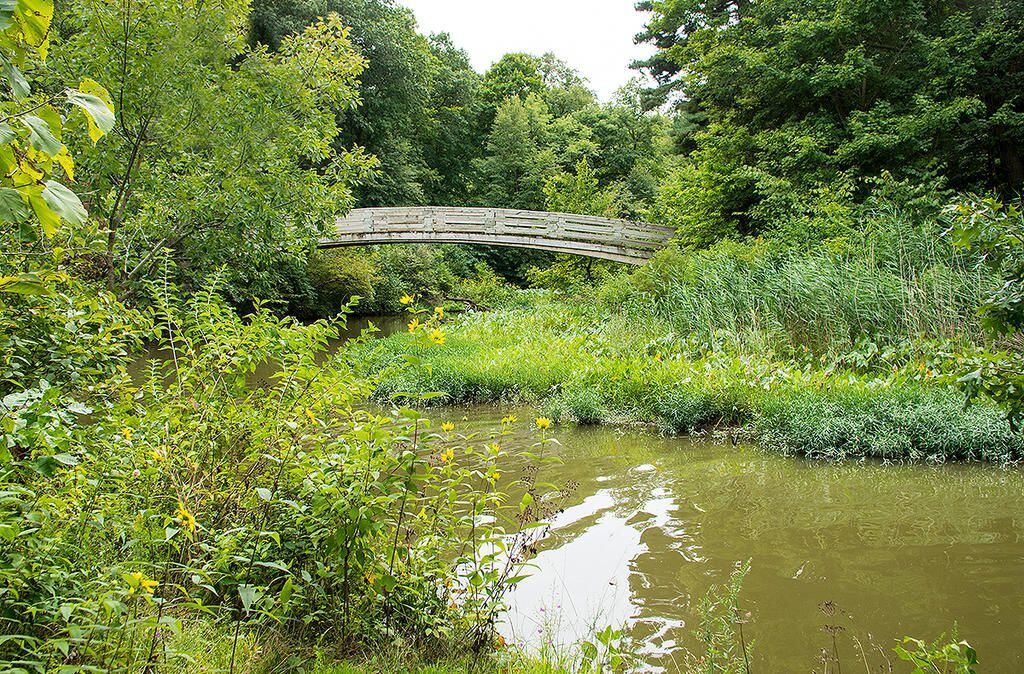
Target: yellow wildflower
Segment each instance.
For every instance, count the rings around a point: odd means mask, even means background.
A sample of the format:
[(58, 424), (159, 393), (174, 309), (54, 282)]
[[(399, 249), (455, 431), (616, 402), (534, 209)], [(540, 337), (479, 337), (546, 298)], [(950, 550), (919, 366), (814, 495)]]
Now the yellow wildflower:
[(661, 354), (659, 353), (655, 353), (654, 356), (654, 360), (657, 362), (661, 362), (662, 358)]
[(454, 449), (449, 448), (440, 454), (439, 458), (442, 463), (448, 463), (454, 459)]
[(443, 306), (438, 306), (435, 308), (435, 312), (436, 316), (440, 319), (444, 319), (444, 310)]
[(434, 329), (429, 335), (430, 340), (438, 345), (445, 345), (445, 336), (443, 332), (439, 329)]
[(512, 414), (509, 414), (501, 419), (501, 425), (508, 425), (516, 423), (518, 420), (516, 416)]
[(551, 424), (551, 420), (546, 417), (540, 417), (536, 419), (536, 424), (539, 429), (548, 429)]
[(121, 431), (126, 440), (131, 441), (133, 433), (133, 429), (128, 427), (124, 427)]
[(400, 303), (407, 306), (413, 303), (416, 297), (408, 294), (404, 294), (400, 299)]
[(455, 428), (455, 424), (452, 422), (444, 422), (441, 426), (442, 430), (446, 432), (452, 432)]
[(175, 517), (179, 523), (181, 523), (189, 533), (194, 533), (196, 526), (196, 521), (194, 516), (180, 500), (178, 506), (175, 512)]
[(160, 447), (153, 449), (149, 452), (150, 457), (154, 460), (158, 462), (162, 462), (166, 461), (167, 457), (166, 449), (164, 446), (160, 446)]
[(157, 581), (148, 578), (140, 572), (133, 572), (126, 575), (126, 579), (129, 585), (128, 594), (133, 595), (137, 593), (148, 595), (152, 595), (158, 585)]
[(414, 333), (418, 330), (421, 325), (419, 319), (415, 318), (408, 324), (408, 330), (410, 333)]

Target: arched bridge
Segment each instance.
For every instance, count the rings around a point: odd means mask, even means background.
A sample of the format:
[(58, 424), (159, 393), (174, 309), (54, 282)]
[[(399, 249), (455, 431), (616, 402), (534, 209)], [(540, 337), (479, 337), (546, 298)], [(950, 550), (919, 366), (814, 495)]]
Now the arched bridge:
[(488, 208), (436, 207), (358, 208), (337, 220), (334, 234), (320, 241), (321, 248), (396, 243), (463, 243), (526, 248), (573, 254), (634, 264), (642, 264), (667, 243), (673, 233), (672, 228), (623, 220), (571, 214)]

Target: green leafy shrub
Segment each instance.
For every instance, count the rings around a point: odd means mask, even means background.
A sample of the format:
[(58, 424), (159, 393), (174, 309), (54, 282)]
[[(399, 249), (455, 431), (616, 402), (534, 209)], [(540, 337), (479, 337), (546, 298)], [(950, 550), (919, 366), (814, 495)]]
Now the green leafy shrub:
[(801, 453), (810, 457), (834, 460), (855, 457), (872, 457), (891, 460), (937, 461), (956, 460), (1004, 462), (1024, 456), (1024, 443), (1003, 420), (999, 409), (990, 405), (965, 405), (961, 395), (950, 389), (931, 390), (909, 386), (838, 386), (831, 391), (783, 390), (764, 397), (755, 414), (754, 427), (761, 444), (788, 453)]
[(978, 662), (977, 653), (966, 640), (958, 641), (955, 632), (951, 640), (946, 640), (944, 636), (929, 644), (919, 639), (907, 637), (894, 650), (900, 660), (911, 663), (914, 668), (910, 674), (930, 674), (934, 672), (948, 672), (952, 674), (976, 674), (975, 666)]
[[(327, 346), (338, 337), (337, 325), (321, 322), (303, 326), (260, 307), (243, 320), (212, 290), (182, 302), (165, 278), (155, 290), (148, 333), (133, 332), (119, 342), (126, 349), (137, 334), (152, 334), (158, 354), (130, 376), (123, 366), (79, 371), (80, 380), (61, 387), (22, 388), (3, 397), (0, 468), (0, 601), (5, 637), (0, 646), (0, 663), (39, 672), (58, 667), (141, 670), (178, 657), (167, 642), (200, 618), (225, 627), (219, 653), (234, 662), (250, 633), (312, 649), (326, 633), (341, 648), (363, 649), (383, 638), (401, 638), (428, 653), (456, 640), (468, 646), (487, 645), (504, 590), (517, 576), (515, 530), (531, 521), (516, 507), (506, 512), (495, 466), (504, 456), (500, 437), (464, 438), (447, 425), (438, 431), (416, 412), (405, 408), (383, 416), (356, 408), (373, 384), (358, 374), (351, 350), (326, 358)], [(514, 537), (500, 547), (488, 547), (506, 532)]]

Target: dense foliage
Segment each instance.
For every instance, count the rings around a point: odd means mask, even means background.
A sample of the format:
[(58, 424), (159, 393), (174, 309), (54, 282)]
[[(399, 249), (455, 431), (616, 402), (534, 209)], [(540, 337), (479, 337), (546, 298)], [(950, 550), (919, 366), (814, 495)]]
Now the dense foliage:
[(359, 102), (358, 81), (367, 64), (351, 47), (348, 30), (336, 16), (324, 18), (284, 41), (276, 53), (244, 47), (247, 2), (113, 4), (87, 1), (69, 6), (59, 27), (64, 48), (56, 51), (51, 68), (57, 73), (88, 73), (106, 83), (118, 110), (117, 126), (110, 141), (83, 155), (80, 179), (92, 195), (92, 210), (106, 237), (105, 251), (97, 257), (110, 289), (130, 289), (154, 272), (165, 249), (194, 283), (230, 261), (227, 290), (237, 302), (276, 295), (283, 268), (300, 265), (327, 221), (352, 203), (351, 181), (374, 164), (361, 150), (350, 151), (333, 145), (339, 131), (334, 116)]
[(1019, 3), (994, 0), (967, 4), (941, 0), (906, 4), (885, 0), (844, 3), (833, 0), (771, 0), (756, 2), (695, 2), (691, 0), (654, 0), (640, 4), (653, 12), (644, 38), (659, 47), (659, 53), (644, 65), (682, 102), (679, 115), (698, 124), (687, 128), (694, 150), (676, 169), (669, 188), (677, 192), (678, 221), (688, 235), (696, 237), (762, 233), (803, 214), (821, 215), (821, 199), (862, 201), (872, 190), (872, 181), (886, 173), (917, 183), (934, 183), (953, 189), (997, 189), (1006, 197), (1019, 191), (1024, 181), (1024, 13)]
[[(779, 451), (829, 459), (1019, 461), (1024, 371), (1018, 333), (1024, 320), (1024, 222), (1018, 199), (1024, 177), (1024, 31), (1019, 3), (780, 0), (725, 2), (650, 0), (646, 38), (660, 49), (644, 66), (660, 79), (654, 90), (632, 81), (610, 101), (599, 102), (580, 75), (554, 55), (508, 54), (480, 74), (448, 35), (421, 35), (411, 12), (391, 0), (67, 0), (6, 0), (0, 11), (0, 671), (191, 671), (196, 652), (232, 671), (257, 658), (271, 672), (398, 645), (424, 657), (491, 650), (504, 591), (517, 581), (538, 525), (570, 492), (537, 480), (551, 420), (655, 422), (671, 433), (729, 427)], [(451, 247), (316, 251), (334, 218), (354, 206), (428, 203), (540, 209), (650, 220), (675, 227), (676, 243), (639, 271), (533, 252)], [(529, 401), (544, 406), (523, 459), (534, 471), (502, 477), (512, 416), (490, 436), (463, 436), (453, 421), (438, 427), (405, 403), (440, 399), (463, 402)], [(361, 311), (409, 312), (409, 329), (384, 341), (339, 344), (343, 320), (314, 320), (350, 310), (358, 295)], [(939, 661), (970, 671), (974, 651), (956, 640), (948, 645), (908, 641), (897, 655), (923, 669)], [(586, 644), (579, 666), (599, 671), (625, 662), (611, 627)], [(728, 614), (702, 625), (707, 648), (739, 667)], [(708, 613), (734, 610), (738, 581), (707, 602)], [(449, 319), (452, 307), (495, 310)], [(371, 412), (364, 403), (373, 392), (386, 406)]]
[[(501, 436), (468, 438), (402, 407), (381, 415), (358, 408), (374, 382), (357, 374), (350, 350), (326, 353), (339, 334), (338, 322), (300, 323), (276, 316), (257, 300), (243, 319), (221, 291), (242, 299), (264, 282), (298, 258), (331, 213), (351, 197), (351, 180), (371, 164), (363, 152), (335, 150), (336, 112), (357, 102), (355, 84), (365, 62), (350, 48), (345, 27), (332, 15), (283, 40), (276, 53), (241, 46), (245, 4), (81, 3), (62, 19), (60, 49), (46, 57), (52, 4), (1, 13), (9, 121), (26, 129), (2, 126), (7, 159), (0, 308), (0, 667), (9, 672), (187, 670), (201, 652), (219, 653), (233, 672), (271, 641), (282, 645), (272, 666), (296, 666), (319, 649), (337, 655), (400, 639), (424, 654), (443, 652), (450, 644), (489, 650), (504, 590), (517, 579), (524, 534), (513, 534), (540, 517), (541, 486), (524, 485), (522, 501), (506, 505), (497, 464), (506, 453)], [(52, 93), (32, 95), (21, 67), (49, 76), (91, 68), (111, 84), (111, 94), (90, 78), (75, 90), (54, 83)], [(58, 169), (90, 196), (91, 220), (77, 196), (53, 176)], [(198, 651), (193, 637), (206, 624), (217, 637)], [(254, 264), (207, 274), (232, 257)], [(432, 323), (430, 339), (443, 343), (440, 312)], [(178, 288), (177, 277), (206, 287), (191, 294)], [(90, 139), (77, 146), (70, 132), (77, 124)], [(77, 167), (65, 142), (81, 152)], [(112, 290), (135, 300), (129, 307)]]

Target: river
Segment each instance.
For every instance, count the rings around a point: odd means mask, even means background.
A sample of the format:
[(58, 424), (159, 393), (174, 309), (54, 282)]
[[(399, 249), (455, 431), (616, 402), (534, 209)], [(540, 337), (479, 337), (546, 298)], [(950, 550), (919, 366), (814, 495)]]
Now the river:
[[(647, 671), (680, 672), (686, 649), (696, 649), (697, 603), (712, 585), (726, 582), (735, 566), (749, 559), (751, 567), (740, 596), (742, 613), (751, 613), (744, 630), (754, 672), (824, 672), (820, 653), (833, 645), (824, 625), (838, 625), (837, 646), (844, 671), (890, 671), (886, 658), (901, 672), (891, 648), (905, 635), (930, 640), (958, 625), (961, 634), (978, 650), (983, 672), (1024, 671), (1024, 472), (988, 465), (883, 465), (876, 463), (819, 463), (702, 438), (666, 437), (646, 429), (560, 425), (552, 429), (561, 463), (544, 468), (544, 480), (557, 484), (578, 483), (532, 561), (531, 575), (508, 594), (509, 609), (500, 628), (508, 640), (534, 649), (546, 639), (567, 646), (607, 625), (626, 629)], [(497, 429), (503, 416), (513, 410), (520, 419), (504, 442), (511, 449), (528, 447), (535, 439), (532, 410), (479, 407), (430, 410), (435, 421), (455, 420), (460, 434)], [(353, 317), (340, 343), (373, 322), (385, 335), (404, 328), (402, 317)], [(524, 465), (513, 459), (504, 471), (512, 478)]]
[[(683, 647), (695, 648), (696, 604), (712, 584), (725, 582), (736, 565), (746, 559), (752, 564), (740, 597), (741, 609), (751, 614), (744, 628), (746, 641), (754, 640), (750, 669), (761, 672), (822, 671), (821, 650), (832, 646), (824, 624), (843, 626), (837, 640), (843, 670), (864, 671), (859, 639), (872, 672), (886, 663), (877, 646), (903, 671), (890, 651), (898, 639), (911, 634), (929, 641), (959, 623), (960, 634), (978, 649), (984, 672), (1017, 672), (1024, 668), (1021, 645), (1024, 628), (1024, 476), (1020, 471), (980, 465), (888, 466), (872, 463), (823, 464), (766, 453), (755, 448), (692, 438), (666, 437), (640, 429), (553, 426), (562, 463), (545, 469), (545, 479), (561, 485), (572, 479), (579, 484), (533, 561), (532, 575), (508, 595), (510, 608), (502, 629), (507, 639), (533, 647), (546, 638), (566, 645), (606, 625), (626, 628), (649, 670), (680, 671)], [(497, 427), (505, 410), (490, 408), (432, 410), (434, 419), (455, 419), (462, 433)], [(530, 410), (518, 410), (518, 430), (507, 442), (526, 447), (532, 440)]]

